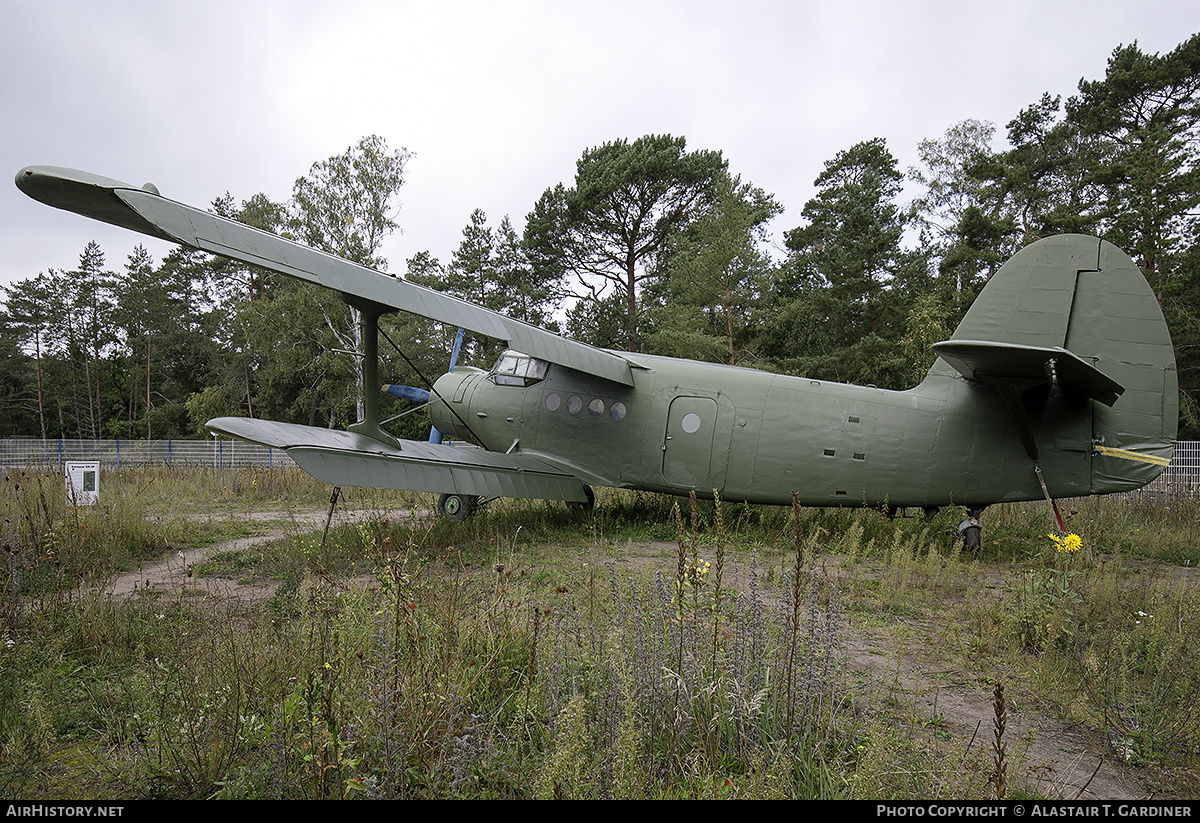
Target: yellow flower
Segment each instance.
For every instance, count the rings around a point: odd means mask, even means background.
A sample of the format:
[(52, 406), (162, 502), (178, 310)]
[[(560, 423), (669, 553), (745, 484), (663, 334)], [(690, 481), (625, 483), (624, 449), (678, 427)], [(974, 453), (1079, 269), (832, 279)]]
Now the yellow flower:
[(1055, 545), (1056, 551), (1064, 553), (1073, 553), (1077, 551), (1081, 548), (1082, 544), (1081, 538), (1077, 535), (1072, 533), (1063, 537), (1053, 534), (1048, 535)]

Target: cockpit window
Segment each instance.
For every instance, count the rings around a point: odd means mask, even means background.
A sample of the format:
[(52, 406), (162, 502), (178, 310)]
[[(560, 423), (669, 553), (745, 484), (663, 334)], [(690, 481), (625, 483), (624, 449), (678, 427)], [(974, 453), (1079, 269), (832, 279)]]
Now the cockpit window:
[(489, 376), (496, 385), (529, 386), (545, 378), (550, 364), (546, 361), (540, 360), (518, 352), (506, 351), (501, 355)]

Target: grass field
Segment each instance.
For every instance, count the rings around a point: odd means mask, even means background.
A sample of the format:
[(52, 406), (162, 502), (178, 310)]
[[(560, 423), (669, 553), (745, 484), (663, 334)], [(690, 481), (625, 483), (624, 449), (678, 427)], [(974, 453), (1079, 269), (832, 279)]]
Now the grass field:
[(0, 601), (0, 796), (28, 799), (237, 798), (872, 798), (915, 799), (1195, 797), (1200, 789), (1200, 635), (1194, 501), (1132, 496), (1062, 502), (1081, 549), (1060, 552), (1047, 505), (998, 505), (985, 511), (983, 549), (965, 554), (955, 536), (962, 510), (945, 510), (930, 520), (868, 511), (762, 507), (601, 490), (595, 511), (572, 515), (559, 503), (497, 501), (460, 525), (430, 518), (431, 496), (347, 489), (327, 530), (330, 489), (297, 472), (141, 469), (105, 474), (96, 510), (68, 510), (59, 476), (13, 471), (3, 478)]

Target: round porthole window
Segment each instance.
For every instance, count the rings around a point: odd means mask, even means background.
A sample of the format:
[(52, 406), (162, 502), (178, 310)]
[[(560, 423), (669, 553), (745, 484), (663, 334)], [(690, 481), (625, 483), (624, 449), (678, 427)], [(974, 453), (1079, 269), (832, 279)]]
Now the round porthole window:
[(545, 404), (547, 409), (552, 412), (557, 410), (561, 404), (561, 396), (556, 392), (550, 392), (545, 399)]
[(605, 407), (604, 401), (600, 398), (596, 398), (589, 403), (588, 408), (590, 415), (594, 417), (599, 417), (604, 413)]
[(682, 417), (681, 426), (684, 432), (691, 433), (698, 431), (701, 425), (701, 418), (697, 413), (689, 412)]
[(567, 401), (567, 411), (571, 414), (578, 414), (582, 408), (583, 404), (582, 399), (578, 396), (570, 396)]
[(610, 416), (615, 421), (619, 421), (623, 420), (627, 412), (625, 404), (621, 402), (615, 402), (610, 409)]

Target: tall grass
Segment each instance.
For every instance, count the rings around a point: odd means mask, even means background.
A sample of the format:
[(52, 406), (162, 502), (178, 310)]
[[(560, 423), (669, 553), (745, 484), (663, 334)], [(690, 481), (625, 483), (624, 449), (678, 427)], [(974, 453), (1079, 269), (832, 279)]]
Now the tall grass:
[[(1131, 574), (1120, 539), (1141, 533), (1146, 555), (1178, 552), (1178, 514), (1119, 503), (1114, 513), (1075, 507), (1090, 553), (1064, 560), (1045, 537), (1046, 513), (1036, 507), (1001, 507), (991, 515), (983, 553), (966, 558), (953, 538), (957, 514), (891, 520), (875, 512), (775, 509), (613, 492), (585, 519), (547, 504), (496, 503), (462, 525), (424, 518), (425, 498), (360, 494), (361, 517), (322, 536), (316, 525), (253, 549), (237, 567), (286, 582), (262, 608), (183, 592), (113, 599), (75, 588), (140, 556), (169, 551), (198, 536), (155, 514), (168, 497), (197, 500), (171, 478), (133, 473), (106, 486), (102, 517), (66, 510), (58, 479), (14, 474), (5, 487), (5, 609), (0, 627), (0, 794), (27, 797), (495, 798), (544, 797), (1011, 797), (1022, 792), (1019, 753), (1004, 745), (1003, 720), (1033, 694), (1103, 735), (1113, 753), (1133, 764), (1190, 768), (1196, 766), (1196, 599), (1189, 585)], [(1006, 671), (992, 752), (981, 735), (941, 736), (938, 715), (925, 716), (883, 677), (867, 680), (846, 666), (848, 636), (854, 632), (895, 633), (899, 618), (940, 623), (935, 650), (989, 683), (995, 670)], [(294, 505), (324, 510), (329, 489), (249, 474), (198, 485), (236, 507), (269, 502), (268, 481)], [(630, 542), (670, 540), (663, 556), (628, 563)]]
[(105, 492), (103, 503), (94, 507), (76, 507), (68, 504), (63, 479), (53, 474), (13, 470), (0, 477), (0, 513), (7, 564), (0, 572), (0, 588), (9, 606), (5, 614), (12, 620), (15, 601), (22, 594), (60, 594), (84, 580), (96, 579), (119, 570), (134, 568), (135, 563), (161, 555), (173, 541), (183, 540), (186, 534), (202, 534), (205, 526), (189, 527), (178, 521), (162, 525), (147, 521), (143, 505), (138, 499), (138, 485), (118, 482)]

